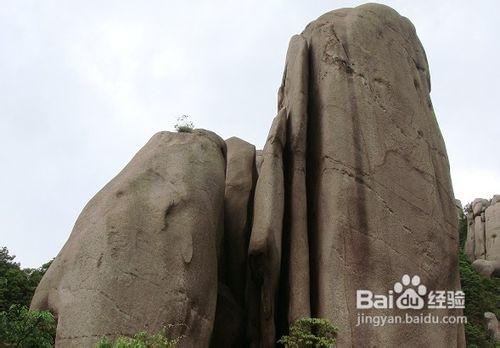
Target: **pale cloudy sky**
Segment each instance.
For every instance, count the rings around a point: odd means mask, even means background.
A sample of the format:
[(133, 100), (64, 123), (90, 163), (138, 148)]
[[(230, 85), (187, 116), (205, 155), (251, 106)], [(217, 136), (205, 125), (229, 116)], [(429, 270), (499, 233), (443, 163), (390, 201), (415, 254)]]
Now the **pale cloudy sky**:
[[(262, 147), (276, 107), (276, 92), (280, 82), (288, 40), (293, 34), (301, 32), (307, 23), (329, 10), (358, 5), (363, 1), (262, 0), (258, 1), (131, 1), (0, 0), (0, 181), (3, 185), (0, 195), (0, 245), (6, 245), (23, 266), (38, 266), (56, 255), (66, 240), (79, 213), (87, 201), (121, 169), (154, 132), (173, 129), (177, 115), (189, 113), (196, 126), (213, 130), (225, 138), (236, 135)], [(382, 1), (412, 20), (426, 50), (431, 70), (433, 104), (448, 148), (456, 196), (465, 203), (477, 196), (487, 197), (500, 192), (500, 158), (499, 82), (500, 24), (500, 2), (494, 1)]]

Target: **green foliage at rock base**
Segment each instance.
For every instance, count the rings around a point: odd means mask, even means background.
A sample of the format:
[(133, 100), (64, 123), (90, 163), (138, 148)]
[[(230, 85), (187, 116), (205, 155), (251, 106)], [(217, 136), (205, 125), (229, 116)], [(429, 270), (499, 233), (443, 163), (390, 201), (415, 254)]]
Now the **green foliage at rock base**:
[(26, 306), (18, 305), (13, 305), (6, 311), (0, 312), (0, 347), (44, 348), (47, 347), (53, 347), (56, 327), (56, 321), (54, 317), (50, 312), (44, 311), (29, 311)]
[(11, 255), (6, 247), (0, 247), (0, 347), (21, 347), (25, 348), (38, 347), (42, 348), (53, 346), (56, 326), (56, 321), (50, 312), (44, 311), (29, 311), (28, 308), (36, 288), (51, 262), (45, 264), (39, 268), (21, 268), (19, 263), (14, 262), (15, 256)]
[(178, 337), (174, 339), (167, 337), (166, 332), (166, 328), (155, 334), (150, 334), (145, 331), (142, 331), (136, 334), (132, 337), (120, 336), (114, 340), (110, 340), (106, 337), (104, 337), (97, 343), (96, 348), (171, 348), (176, 346), (179, 341), (180, 341), (181, 337)]
[(29, 306), (35, 290), (43, 275), (50, 265), (51, 261), (38, 268), (26, 268), (22, 269), (19, 264), (14, 261), (15, 256), (10, 255), (8, 249), (5, 247), (0, 247), (0, 312), (8, 310), (14, 304)]
[(496, 278), (489, 279), (480, 275), (472, 268), (471, 263), (463, 252), (460, 252), (460, 272), (462, 289), (465, 294), (465, 304), (464, 315), (467, 316), (467, 324), (465, 324), (466, 341), (468, 347), (495, 347), (494, 343), (488, 336), (485, 326), (484, 312), (493, 312), (500, 318), (500, 279)]
[(166, 332), (167, 328), (165, 328), (154, 334), (150, 334), (145, 331), (138, 332), (132, 337), (122, 336), (118, 337), (114, 340), (104, 337), (97, 343), (96, 348), (169, 348), (176, 347), (182, 337), (169, 338)]
[(289, 334), (282, 337), (278, 342), (286, 347), (295, 348), (315, 347), (316, 348), (322, 347), (327, 348), (334, 347), (336, 334), (337, 334), (337, 328), (326, 319), (312, 318), (303, 318), (296, 321), (290, 328)]
[(460, 245), (461, 249), (459, 257), (459, 263), (461, 283), (462, 289), (465, 294), (465, 305), (464, 314), (467, 318), (467, 322), (465, 325), (465, 332), (467, 347), (498, 347), (488, 335), (486, 329), (484, 315), (485, 312), (494, 312), (500, 319), (500, 279), (496, 278), (488, 279), (480, 275), (473, 269), (470, 261), (463, 251), (465, 241), (467, 232), (467, 223), (465, 215), (462, 212), (459, 222), (459, 229)]

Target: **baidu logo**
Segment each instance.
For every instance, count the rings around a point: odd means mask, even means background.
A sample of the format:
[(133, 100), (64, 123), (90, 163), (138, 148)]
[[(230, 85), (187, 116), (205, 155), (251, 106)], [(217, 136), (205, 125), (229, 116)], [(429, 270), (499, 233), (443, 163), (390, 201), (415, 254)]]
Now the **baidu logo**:
[(401, 282), (396, 282), (394, 285), (394, 292), (399, 295), (396, 301), (396, 307), (402, 309), (423, 309), (425, 302), (424, 297), (427, 293), (427, 289), (425, 285), (421, 284), (420, 278), (418, 275), (414, 275), (411, 279), (409, 275), (405, 274), (402, 278)]
[(392, 289), (385, 294), (375, 294), (369, 290), (357, 290), (356, 295), (356, 303), (358, 309), (389, 309), (396, 308), (406, 310), (418, 310), (426, 308), (464, 308), (465, 298), (465, 294), (461, 291), (428, 291), (427, 287), (421, 282), (421, 278), (417, 275), (412, 276), (405, 274), (401, 279), (395, 283)]

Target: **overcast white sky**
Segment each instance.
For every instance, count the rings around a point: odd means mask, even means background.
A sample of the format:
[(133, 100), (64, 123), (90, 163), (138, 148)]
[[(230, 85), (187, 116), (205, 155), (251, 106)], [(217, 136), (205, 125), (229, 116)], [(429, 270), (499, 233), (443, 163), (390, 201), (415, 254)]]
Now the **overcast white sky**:
[[(88, 200), (124, 166), (152, 134), (160, 130), (172, 130), (177, 116), (189, 113), (196, 126), (213, 130), (225, 138), (235, 135), (262, 147), (276, 109), (276, 92), (280, 82), (289, 38), (327, 10), (364, 3), (360, 1), (263, 0), (259, 1), (98, 1), (0, 0), (0, 181), (3, 187), (0, 194), (0, 246), (5, 244), (23, 266), (39, 266), (56, 255), (69, 235), (77, 216)], [(500, 173), (499, 68), (500, 1), (409, 1), (384, 1), (412, 21), (426, 50), (431, 70), (433, 103), (449, 154), (456, 197), (464, 203), (478, 196), (487, 197), (500, 192)]]

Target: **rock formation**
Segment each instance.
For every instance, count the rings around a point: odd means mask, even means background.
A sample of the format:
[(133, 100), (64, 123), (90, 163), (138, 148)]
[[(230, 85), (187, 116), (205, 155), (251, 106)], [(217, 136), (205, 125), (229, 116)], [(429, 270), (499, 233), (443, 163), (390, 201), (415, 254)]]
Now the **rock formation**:
[(79, 217), (69, 239), (44, 276), (36, 291), (31, 309), (49, 309), (57, 315), (58, 321), (56, 343), (57, 347), (89, 347), (102, 336), (131, 335), (142, 330), (158, 331), (165, 325), (175, 325), (171, 335), (185, 335), (184, 346), (208, 346), (212, 332), (217, 300), (217, 235), (220, 231), (224, 196), (225, 143), (213, 133), (198, 131), (194, 133), (158, 133), (138, 152), (128, 165), (89, 202)]
[(493, 261), (481, 259), (476, 259), (472, 264), (473, 269), (478, 273), (487, 278), (496, 277), (500, 277), (500, 260), (497, 260)]
[(253, 215), (253, 200), (255, 184), (257, 178), (255, 146), (239, 138), (233, 137), (226, 140), (227, 154), (226, 176), (224, 206), (224, 238), (223, 261), (219, 269), (219, 293), (215, 325), (212, 344), (215, 347), (232, 347), (241, 346), (245, 336), (245, 327), (246, 287), (248, 274), (247, 254)]
[(227, 152), (227, 165), (224, 207), (225, 217), (224, 240), (224, 250), (225, 258), (224, 262), (226, 283), (243, 309), (245, 302), (246, 275), (247, 261), (247, 255), (253, 212), (253, 192), (256, 180), (255, 155), (255, 146), (248, 143), (238, 138), (234, 137), (226, 140)]
[[(381, 293), (397, 280), (395, 275), (409, 272), (420, 275), (426, 284), (432, 289), (458, 289), (459, 285), (457, 254), (458, 244), (456, 211), (445, 147), (433, 111), (429, 95), (430, 81), (425, 53), (410, 22), (388, 7), (370, 4), (351, 9), (342, 9), (325, 14), (310, 24), (300, 36), (292, 38), (279, 99), (279, 114), (286, 113), (288, 122), (285, 156), (285, 192), (300, 191), (301, 176), (295, 178), (289, 164), (301, 157), (290, 157), (288, 148), (300, 153), (302, 144), (306, 147), (306, 165), (298, 168), (307, 179), (307, 210), (298, 210), (299, 214), (307, 214), (307, 233), (300, 224), (300, 215), (296, 220), (285, 211), (284, 229), (280, 237), (290, 242), (283, 245), (283, 249), (282, 270), (288, 274), (284, 277), (282, 297), (276, 301), (287, 315), (274, 317), (276, 327), (283, 326), (282, 319), (292, 320), (295, 313), (309, 313), (314, 317), (328, 318), (340, 327), (338, 341), (340, 346), (372, 346), (417, 345), (450, 346), (463, 345), (463, 331), (459, 326), (436, 325), (432, 327), (400, 327), (390, 330), (355, 325), (355, 293), (357, 289), (368, 289)], [(300, 143), (296, 145), (291, 125), (301, 123), (306, 126)], [(301, 206), (299, 202), (304, 196), (285, 195), (284, 207)], [(294, 252), (294, 237), (303, 242), (299, 246), (309, 248), (309, 261), (300, 251)], [(268, 179), (262, 168), (257, 185)], [(270, 256), (266, 269), (275, 267)], [(399, 314), (396, 310), (388, 310), (383, 314)], [(263, 330), (262, 336), (269, 335), (269, 330)], [(301, 285), (309, 277), (309, 285)]]
[(479, 260), (483, 260), (478, 267), (485, 267), (486, 264), (491, 263), (490, 267), (494, 267), (494, 261), (500, 261), (500, 195), (496, 195), (490, 200), (480, 198), (476, 199), (470, 204), (466, 208), (467, 223), (468, 227), (465, 248), (465, 252), (471, 261)]
[(255, 284), (252, 288), (251, 299), (252, 306), (249, 319), (251, 327), (258, 326), (258, 331), (249, 328), (251, 343), (256, 346), (273, 347), (276, 341), (276, 335), (275, 318), (277, 314), (276, 301), (280, 275), (281, 265), (283, 222), (284, 210), (284, 174), (282, 154), (286, 137), (286, 116), (284, 112), (280, 112), (274, 120), (262, 154), (262, 163), (255, 191), (253, 224), (248, 252), (249, 258), (249, 267), (251, 271), (251, 281)]
[(255, 163), (256, 163), (257, 174), (261, 173), (260, 172), (260, 170), (262, 163), (262, 150), (257, 150), (256, 153)]
[[(357, 326), (356, 290), (366, 289), (385, 295), (404, 274), (418, 275), (429, 290), (459, 290), (457, 210), (450, 179), (448, 157), (430, 100), (430, 79), (426, 56), (411, 22), (387, 6), (372, 4), (329, 12), (308, 25), (302, 34), (291, 37), (282, 82), (278, 95), (278, 110), (262, 152), (238, 138), (227, 139), (227, 163), (223, 162), (225, 145), (213, 134), (197, 131), (192, 134), (161, 133), (153, 138), (129, 165), (90, 202), (80, 217), (71, 236), (37, 290), (32, 308), (48, 308), (58, 313), (58, 346), (86, 343), (101, 336), (132, 332), (145, 328), (152, 330), (167, 324), (180, 324), (184, 346), (237, 346), (272, 347), (293, 321), (304, 316), (326, 318), (339, 327), (338, 346), (430, 346), (434, 347), (465, 346), (462, 325), (416, 325), (398, 324), (381, 328), (368, 325)], [(399, 309), (363, 310), (366, 315), (406, 315)], [(440, 316), (460, 315), (459, 310), (443, 309), (433, 314)], [(484, 249), (497, 246), (492, 237), (483, 241)]]
[(500, 324), (495, 314), (490, 312), (483, 313), (486, 320), (487, 331), (491, 338), (493, 338), (496, 342), (500, 342)]

